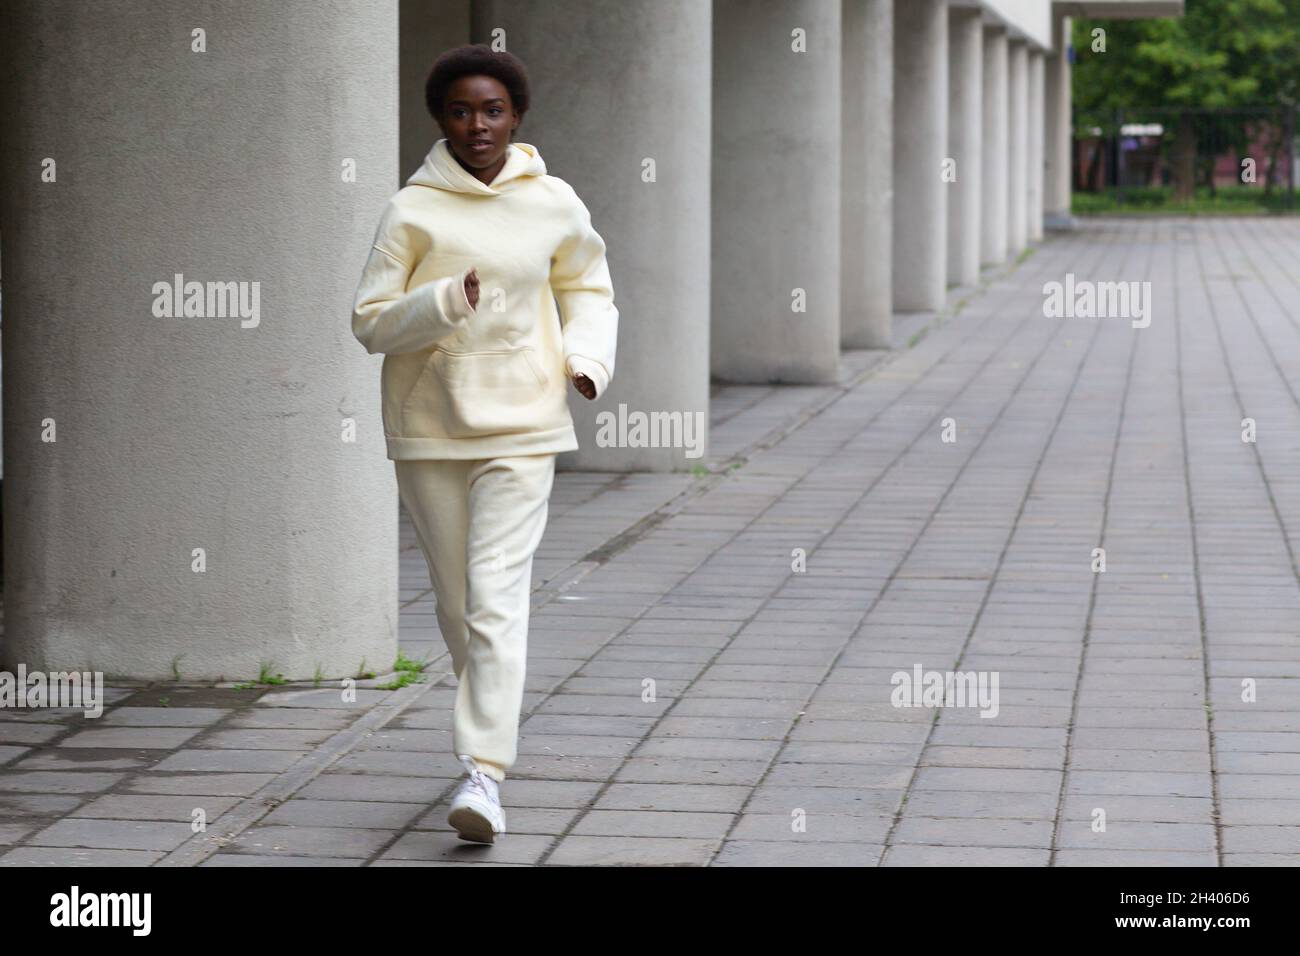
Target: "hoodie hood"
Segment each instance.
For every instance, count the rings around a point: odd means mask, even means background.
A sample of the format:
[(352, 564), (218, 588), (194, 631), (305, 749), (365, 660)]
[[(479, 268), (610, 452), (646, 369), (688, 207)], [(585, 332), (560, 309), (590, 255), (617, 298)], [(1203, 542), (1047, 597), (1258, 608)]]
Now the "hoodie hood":
[(407, 185), (419, 185), (457, 192), (484, 195), (497, 195), (518, 185), (524, 177), (545, 175), (546, 167), (536, 147), (526, 143), (513, 142), (508, 146), (506, 162), (489, 187), (463, 168), (449, 148), (448, 140), (444, 137), (437, 140), (420, 167), (407, 181)]

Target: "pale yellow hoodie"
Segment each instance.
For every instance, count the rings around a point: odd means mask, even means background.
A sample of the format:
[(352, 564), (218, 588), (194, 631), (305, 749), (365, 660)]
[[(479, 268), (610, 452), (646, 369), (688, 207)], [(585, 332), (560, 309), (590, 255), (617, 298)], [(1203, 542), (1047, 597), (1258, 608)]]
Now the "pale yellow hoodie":
[[(488, 186), (460, 166), (443, 138), (436, 142), (423, 164), (385, 207), (355, 298), (352, 332), (370, 353), (384, 353), (381, 381), (382, 415), (389, 459), (462, 459), (561, 452), (579, 448), (567, 402), (567, 380), (580, 371), (603, 393), (614, 371), (618, 315), (602, 239), (592, 226), (588, 209), (566, 181), (547, 174), (538, 150), (528, 143), (511, 143), (503, 169)], [(472, 310), (464, 292), (464, 279), (473, 267), (480, 282), (478, 306)]]

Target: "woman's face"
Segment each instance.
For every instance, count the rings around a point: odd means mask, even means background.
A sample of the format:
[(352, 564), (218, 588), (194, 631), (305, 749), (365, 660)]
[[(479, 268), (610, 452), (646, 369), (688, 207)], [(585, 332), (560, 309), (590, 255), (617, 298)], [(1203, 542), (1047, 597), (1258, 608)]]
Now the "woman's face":
[(454, 155), (483, 181), (490, 182), (504, 165), (511, 134), (518, 123), (507, 88), (495, 78), (483, 75), (461, 76), (448, 90), (444, 115), (443, 132)]

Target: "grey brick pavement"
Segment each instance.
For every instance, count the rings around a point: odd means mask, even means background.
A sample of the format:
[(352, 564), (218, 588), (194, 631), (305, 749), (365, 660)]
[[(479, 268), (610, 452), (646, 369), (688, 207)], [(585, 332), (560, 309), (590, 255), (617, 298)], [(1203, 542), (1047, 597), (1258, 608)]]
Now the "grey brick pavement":
[[(1300, 223), (1290, 219), (1094, 220), (1075, 233), (1047, 239), (1021, 264), (987, 273), (979, 290), (955, 289), (943, 315), (901, 317), (895, 353), (848, 352), (839, 387), (716, 387), (707, 476), (560, 473), (539, 557), (520, 757), (503, 789), (511, 833), (492, 849), (460, 844), (445, 826), (445, 802), (460, 769), (449, 751), (453, 680), (437, 628), (426, 570), (408, 522), (402, 522), (402, 650), (430, 662), (428, 681), (396, 692), (363, 689), (353, 705), (328, 688), (118, 687), (100, 721), (47, 711), (0, 717), (0, 865), (240, 865), (1294, 865), (1300, 861), (1300, 575)], [(1134, 329), (1127, 318), (1044, 318), (1042, 284), (1073, 272), (1078, 279), (1151, 281), (1154, 307), (1150, 328)], [(891, 675), (916, 668), (998, 675), (998, 714), (983, 718), (978, 707), (893, 707)], [(1242, 442), (1244, 418), (1255, 419), (1258, 441)], [(1105, 548), (1105, 573), (1092, 572), (1093, 548)], [(942, 419), (954, 419), (956, 442), (941, 441)]]

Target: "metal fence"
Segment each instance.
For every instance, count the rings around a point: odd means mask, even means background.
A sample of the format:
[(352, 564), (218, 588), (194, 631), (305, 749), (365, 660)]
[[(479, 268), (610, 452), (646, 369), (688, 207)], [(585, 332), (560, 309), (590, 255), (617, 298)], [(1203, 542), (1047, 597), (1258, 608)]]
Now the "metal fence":
[(1238, 212), (1285, 212), (1297, 210), (1296, 192), (1300, 179), (1300, 158), (1296, 147), (1297, 107), (1291, 106), (1228, 109), (1132, 108), (1118, 110), (1101, 123), (1096, 116), (1075, 117), (1073, 167), (1074, 206), (1077, 212), (1151, 209)]

